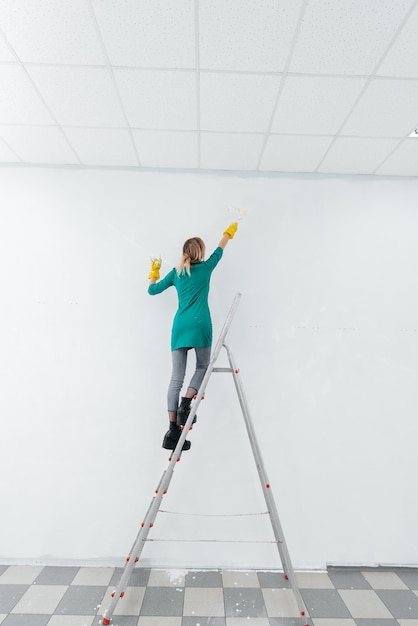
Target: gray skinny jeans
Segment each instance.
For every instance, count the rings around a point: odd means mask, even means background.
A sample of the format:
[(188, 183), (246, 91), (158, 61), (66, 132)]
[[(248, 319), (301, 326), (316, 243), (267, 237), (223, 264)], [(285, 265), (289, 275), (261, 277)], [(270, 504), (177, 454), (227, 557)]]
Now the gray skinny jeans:
[(211, 347), (203, 348), (182, 348), (172, 351), (172, 374), (168, 390), (167, 396), (168, 412), (177, 412), (179, 404), (179, 397), (184, 381), (186, 371), (188, 350), (194, 349), (196, 354), (196, 368), (188, 387), (193, 389), (197, 392), (202, 382), (210, 361)]

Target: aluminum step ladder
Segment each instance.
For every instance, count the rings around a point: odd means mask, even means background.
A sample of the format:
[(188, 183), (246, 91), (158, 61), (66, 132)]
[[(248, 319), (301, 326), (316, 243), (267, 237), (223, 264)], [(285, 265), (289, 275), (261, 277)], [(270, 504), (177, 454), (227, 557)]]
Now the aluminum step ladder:
[[(229, 346), (225, 343), (225, 339), (242, 296), (238, 293), (235, 297), (228, 314), (211, 358), (209, 365), (178, 442), (169, 459), (169, 465), (162, 475), (139, 531), (128, 556), (119, 582), (102, 614), (102, 624), (107, 625), (111, 623), (115, 608), (120, 599), (123, 598), (132, 573), (145, 545), (149, 533), (153, 526), (163, 498), (167, 491), (171, 481), (176, 463), (180, 460), (183, 446), (188, 432), (192, 424), (212, 373), (230, 373), (233, 377), (261, 484), (276, 543), (282, 564), (285, 579), (289, 581), (292, 588), (303, 626), (310, 626), (308, 613), (297, 584), (293, 568), (281, 525), (270, 482), (268, 478), (250, 415), (239, 371)], [(222, 348), (226, 350), (229, 363), (229, 367), (214, 367)]]

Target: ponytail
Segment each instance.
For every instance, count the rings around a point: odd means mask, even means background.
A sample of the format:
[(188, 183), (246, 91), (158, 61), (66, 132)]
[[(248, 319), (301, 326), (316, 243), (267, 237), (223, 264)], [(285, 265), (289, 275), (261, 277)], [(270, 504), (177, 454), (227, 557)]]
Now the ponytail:
[(190, 261), (190, 257), (187, 255), (183, 254), (180, 262), (176, 269), (179, 277), (183, 274), (186, 273), (190, 276), (190, 265), (191, 267)]
[(198, 236), (185, 241), (183, 246), (182, 255), (180, 262), (176, 269), (178, 276), (180, 277), (186, 273), (189, 277), (191, 274), (191, 265), (202, 262), (205, 254), (205, 244)]

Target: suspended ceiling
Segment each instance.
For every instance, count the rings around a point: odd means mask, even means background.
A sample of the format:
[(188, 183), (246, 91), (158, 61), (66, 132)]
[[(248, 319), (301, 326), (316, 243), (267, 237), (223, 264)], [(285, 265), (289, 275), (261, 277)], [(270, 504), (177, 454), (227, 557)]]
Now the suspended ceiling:
[(418, 137), (411, 136), (418, 125), (418, 0), (0, 0), (0, 164), (94, 167), (119, 167), (203, 171), (286, 172), (411, 176), (418, 176)]

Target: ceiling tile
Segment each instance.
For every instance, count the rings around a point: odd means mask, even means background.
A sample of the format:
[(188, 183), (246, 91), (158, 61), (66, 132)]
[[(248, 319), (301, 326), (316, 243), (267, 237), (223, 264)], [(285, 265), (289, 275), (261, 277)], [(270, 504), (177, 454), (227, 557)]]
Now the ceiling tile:
[(302, 0), (287, 0), (279, 2), (275, 0), (259, 0), (255, 4), (254, 0), (213, 0), (200, 3), (199, 14), (200, 68), (221, 70), (271, 71), (283, 71), (287, 58), (302, 4)]
[(0, 127), (0, 162), (5, 163), (12, 163), (19, 162), (19, 158), (11, 149), (2, 138), (2, 133), (4, 128)]
[(62, 67), (30, 66), (29, 72), (40, 92), (58, 121), (64, 125), (103, 127), (125, 125), (123, 114), (108, 70), (103, 68), (82, 67)]
[(272, 127), (272, 132), (283, 133), (310, 134), (332, 134), (337, 132), (356, 100), (366, 82), (365, 79), (321, 77), (298, 77), (288, 76), (283, 89)]
[(162, 71), (140, 70), (116, 70), (115, 75), (126, 113), (131, 126), (141, 129), (196, 130), (196, 88), (195, 73), (188, 71)]
[(272, 76), (260, 75), (262, 76), (252, 75), (207, 73), (201, 76), (200, 89), (201, 130), (239, 132), (265, 132), (268, 127), (279, 88), (280, 78)]
[(17, 124), (21, 123), (28, 124), (54, 124), (54, 122), (25, 72), (19, 65), (0, 65), (0, 123), (5, 124)]
[(367, 74), (373, 71), (411, 5), (411, 0), (339, 0), (309, 0), (290, 66), (291, 72), (312, 72), (322, 74), (330, 73), (345, 74)]
[(418, 29), (418, 5), (407, 23), (398, 36), (379, 69), (378, 74), (387, 76), (418, 77), (418, 67), (417, 63), (418, 55), (418, 39), (417, 35)]
[(409, 139), (405, 139), (398, 148), (382, 165), (376, 172), (376, 174), (381, 175), (410, 176), (418, 176), (418, 139), (413, 138)]
[(143, 167), (181, 168), (192, 169), (197, 168), (198, 164), (197, 151), (197, 133), (193, 132), (155, 131), (144, 131), (134, 130), (133, 133), (136, 143), (139, 156)]
[(405, 140), (418, 124), (418, 37), (418, 0), (196, 0), (58, 0), (0, 0), (0, 127), (8, 137), (0, 140), (0, 162), (65, 164), (76, 163), (99, 166), (256, 171), (261, 160), (261, 171), (369, 174), (414, 175), (415, 144)]
[(373, 174), (376, 169), (391, 151), (395, 148), (398, 143), (398, 139), (344, 137), (340, 137), (335, 141), (318, 170), (318, 172), (325, 173), (367, 174)]
[(83, 128), (65, 128), (65, 133), (80, 159), (83, 164), (91, 165), (138, 166), (138, 162), (129, 132), (123, 129)]
[(201, 167), (205, 169), (228, 170), (256, 170), (258, 161), (264, 141), (264, 135), (246, 134), (216, 133), (207, 133), (201, 132)]
[(79, 162), (59, 128), (50, 126), (7, 126), (0, 129), (0, 135), (6, 140), (8, 144), (19, 156), (24, 163), (68, 164), (78, 164)]
[(159, 68), (195, 68), (195, 21), (193, 0), (176, 0), (172, 3), (165, 0), (153, 0), (149, 2), (134, 0), (93, 0), (93, 5), (101, 33), (103, 37), (110, 60), (113, 65)]
[(410, 133), (414, 127), (418, 125), (418, 81), (375, 79), (370, 84), (342, 130), (342, 134), (346, 135), (367, 136), (396, 137), (401, 138)]
[(85, 0), (31, 0), (30, 2), (22, 0), (2, 0), (0, 4), (0, 23), (5, 34), (18, 56), (23, 62), (97, 64), (103, 63), (105, 59), (98, 39), (88, 4)]
[(333, 138), (327, 137), (295, 136), (271, 135), (268, 140), (261, 163), (260, 170), (265, 171), (304, 172), (314, 172), (323, 157)]

